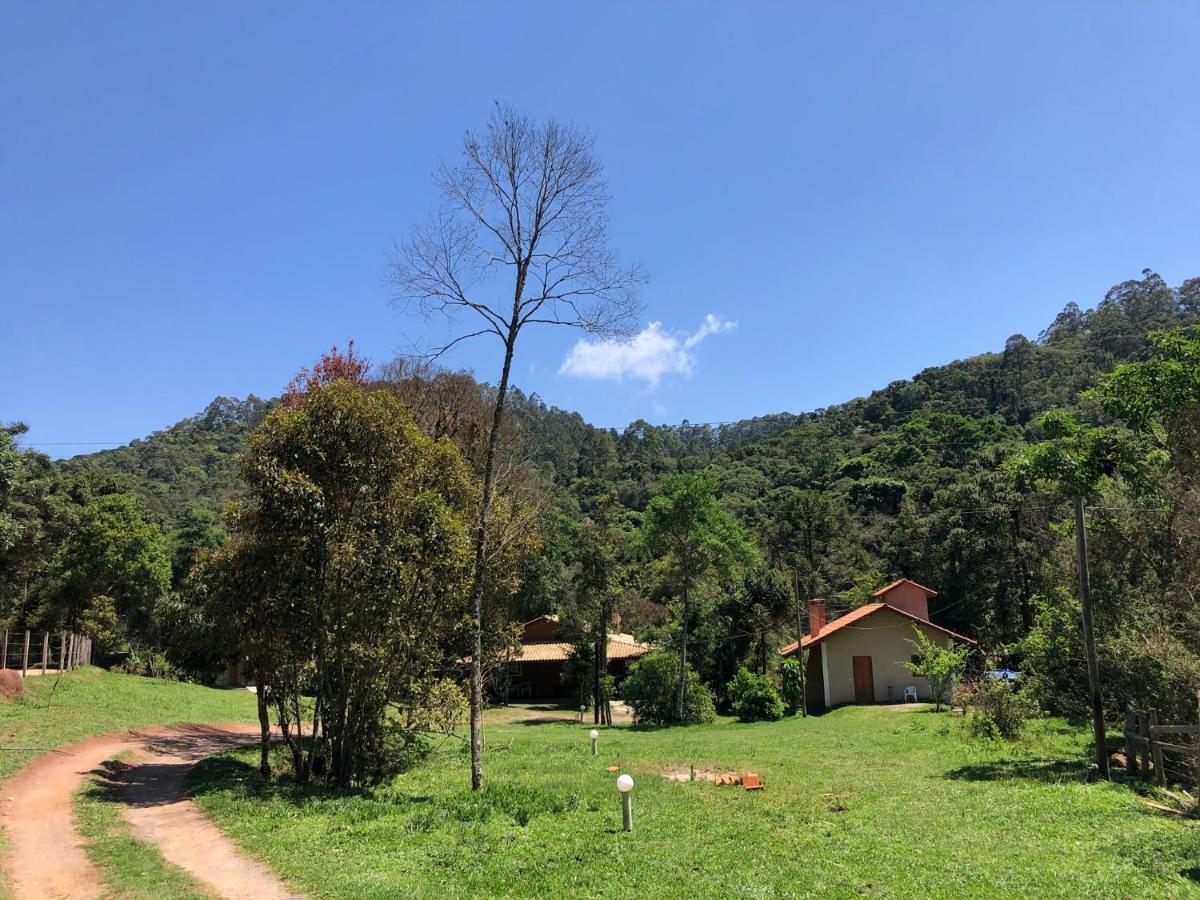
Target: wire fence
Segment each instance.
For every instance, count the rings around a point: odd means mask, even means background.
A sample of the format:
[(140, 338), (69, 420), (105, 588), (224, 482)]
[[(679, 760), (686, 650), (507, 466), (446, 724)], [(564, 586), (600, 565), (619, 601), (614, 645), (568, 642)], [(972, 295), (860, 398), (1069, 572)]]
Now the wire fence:
[(91, 639), (71, 632), (2, 631), (2, 633), (2, 646), (0, 650), (0, 669), (20, 670), (22, 675), (69, 671), (92, 663), (93, 648)]
[(1126, 743), (1125, 760), (1128, 774), (1148, 779), (1153, 778), (1160, 787), (1166, 787), (1168, 783), (1195, 786), (1200, 783), (1200, 724), (1160, 724), (1158, 710), (1131, 710), (1127, 713), (1124, 735)]

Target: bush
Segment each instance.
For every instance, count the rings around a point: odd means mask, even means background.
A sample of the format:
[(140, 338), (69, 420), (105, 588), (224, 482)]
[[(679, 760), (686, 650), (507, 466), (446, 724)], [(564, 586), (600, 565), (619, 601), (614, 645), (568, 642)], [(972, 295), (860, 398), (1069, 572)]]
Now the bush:
[(916, 641), (909, 641), (916, 651), (916, 661), (904, 664), (910, 673), (927, 679), (935, 705), (935, 710), (940, 711), (942, 705), (950, 703), (953, 686), (960, 681), (965, 671), (968, 648), (952, 643), (944, 646), (931, 640), (918, 627), (914, 626)]
[(131, 646), (125, 659), (111, 668), (116, 672), (170, 680), (174, 680), (179, 677), (179, 673), (172, 665), (163, 651), (139, 646)]
[(757, 675), (742, 666), (727, 686), (734, 714), (743, 722), (774, 721), (782, 718), (784, 714), (784, 704), (778, 692), (767, 676)]
[(970, 731), (977, 736), (1013, 740), (1019, 737), (1026, 720), (1038, 713), (1037, 705), (1021, 692), (1013, 689), (1005, 680), (984, 678), (971, 684), (962, 686), (957, 697), (967, 712)]
[(781, 665), (781, 679), (782, 685), (781, 694), (786, 715), (793, 716), (800, 712), (803, 707), (803, 686), (801, 678), (801, 664), (796, 657), (788, 657)]
[(675, 655), (666, 651), (657, 651), (646, 656), (632, 666), (628, 676), (621, 685), (622, 698), (632, 708), (637, 724), (660, 724), (673, 723), (688, 724), (712, 722), (716, 715), (715, 705), (711, 694), (701, 681), (697, 673), (689, 667), (686, 678), (684, 712), (682, 721), (676, 714), (676, 702), (679, 674), (679, 662)]

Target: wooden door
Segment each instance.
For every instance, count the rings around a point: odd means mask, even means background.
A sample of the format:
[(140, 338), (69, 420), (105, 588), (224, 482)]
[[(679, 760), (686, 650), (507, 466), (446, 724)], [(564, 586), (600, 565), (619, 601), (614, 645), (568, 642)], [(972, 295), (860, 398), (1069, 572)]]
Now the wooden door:
[(855, 704), (875, 704), (875, 697), (872, 662), (871, 656), (854, 656), (852, 660), (853, 666), (853, 676), (855, 700)]

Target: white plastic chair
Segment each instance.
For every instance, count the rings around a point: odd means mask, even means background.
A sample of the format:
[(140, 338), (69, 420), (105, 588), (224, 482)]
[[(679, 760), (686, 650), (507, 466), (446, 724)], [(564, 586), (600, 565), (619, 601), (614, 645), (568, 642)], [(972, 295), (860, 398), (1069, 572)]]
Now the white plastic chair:
[(917, 702), (918, 698), (916, 686), (909, 685), (904, 688), (903, 697), (904, 702)]

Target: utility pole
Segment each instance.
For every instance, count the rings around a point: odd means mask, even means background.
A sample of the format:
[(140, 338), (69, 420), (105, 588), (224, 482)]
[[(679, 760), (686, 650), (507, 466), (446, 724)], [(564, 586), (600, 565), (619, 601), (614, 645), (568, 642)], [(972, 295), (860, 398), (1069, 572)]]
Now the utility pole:
[(804, 612), (800, 589), (800, 578), (798, 569), (793, 568), (794, 593), (796, 601), (797, 635), (797, 646), (796, 657), (800, 666), (801, 703), (800, 707), (802, 717), (807, 717), (806, 680), (806, 662), (802, 645), (802, 641), (804, 633)]
[(1109, 779), (1109, 766), (1106, 742), (1106, 735), (1093, 624), (1088, 569), (1087, 546), (1084, 513), (1084, 502), (1082, 497), (1076, 495), (1074, 502), (1077, 553), (1083, 628), (1091, 699), (1094, 737), (1096, 745), (1097, 762), (1101, 777)]

